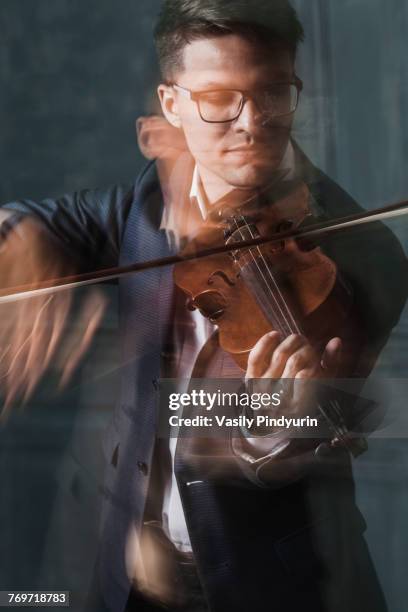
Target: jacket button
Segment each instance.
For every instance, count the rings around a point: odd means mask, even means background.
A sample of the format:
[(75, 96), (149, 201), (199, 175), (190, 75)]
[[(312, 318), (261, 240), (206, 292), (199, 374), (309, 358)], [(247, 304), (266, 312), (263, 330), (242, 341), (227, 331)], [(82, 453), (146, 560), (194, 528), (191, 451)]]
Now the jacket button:
[(141, 473), (145, 476), (148, 474), (148, 467), (146, 463), (138, 460), (137, 465)]

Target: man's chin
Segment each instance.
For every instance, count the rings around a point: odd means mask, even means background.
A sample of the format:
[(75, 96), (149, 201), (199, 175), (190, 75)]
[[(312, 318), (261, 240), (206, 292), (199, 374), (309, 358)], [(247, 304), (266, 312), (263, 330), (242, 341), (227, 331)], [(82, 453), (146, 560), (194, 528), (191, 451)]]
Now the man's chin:
[(225, 180), (233, 187), (245, 190), (256, 190), (267, 186), (273, 181), (274, 175), (279, 167), (279, 163), (272, 163), (268, 166), (256, 167), (250, 166), (246, 167), (242, 167), (235, 169), (230, 168), (226, 173)]

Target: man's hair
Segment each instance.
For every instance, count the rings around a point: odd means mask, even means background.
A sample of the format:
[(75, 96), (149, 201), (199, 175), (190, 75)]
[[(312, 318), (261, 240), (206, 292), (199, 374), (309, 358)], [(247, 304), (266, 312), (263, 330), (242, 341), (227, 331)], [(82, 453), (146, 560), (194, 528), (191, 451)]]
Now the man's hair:
[(184, 47), (195, 40), (232, 34), (239, 34), (255, 43), (270, 46), (279, 43), (287, 47), (295, 57), (298, 44), (304, 39), (304, 31), (295, 11), (287, 0), (164, 0), (155, 28), (154, 35), (162, 77), (168, 82), (183, 68), (183, 55)]

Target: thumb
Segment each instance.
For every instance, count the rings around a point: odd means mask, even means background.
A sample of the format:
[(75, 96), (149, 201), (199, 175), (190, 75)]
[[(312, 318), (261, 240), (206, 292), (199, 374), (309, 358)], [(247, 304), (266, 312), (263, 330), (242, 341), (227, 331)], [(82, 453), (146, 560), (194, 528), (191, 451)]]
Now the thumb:
[(340, 338), (336, 337), (330, 340), (326, 346), (322, 356), (321, 365), (323, 369), (328, 376), (336, 376), (340, 366), (340, 362), (342, 347), (342, 342)]

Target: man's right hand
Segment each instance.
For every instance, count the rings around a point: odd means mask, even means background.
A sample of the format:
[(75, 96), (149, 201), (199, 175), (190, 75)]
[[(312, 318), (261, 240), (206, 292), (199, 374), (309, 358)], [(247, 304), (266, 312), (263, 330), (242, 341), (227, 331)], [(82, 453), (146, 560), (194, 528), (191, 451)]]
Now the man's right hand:
[[(35, 295), (14, 301), (0, 304), (0, 391), (4, 403), (0, 415), (3, 420), (13, 404), (17, 401), (24, 403), (29, 399), (51, 362), (55, 360), (63, 338), (72, 301), (72, 290), (66, 290), (53, 294)], [(59, 250), (44, 227), (32, 217), (26, 217), (10, 230), (0, 247), (0, 297), (14, 292), (13, 288), (24, 286), (28, 289), (34, 289), (41, 281), (54, 280), (75, 273), (74, 265)], [(83, 355), (89, 346), (104, 312), (106, 300), (98, 289), (92, 289), (81, 309), (80, 321), (77, 323), (81, 331), (80, 337), (70, 351), (65, 353), (61, 367), (61, 383), (66, 383)], [(0, 222), (7, 218), (10, 212), (3, 209), (0, 213)]]

